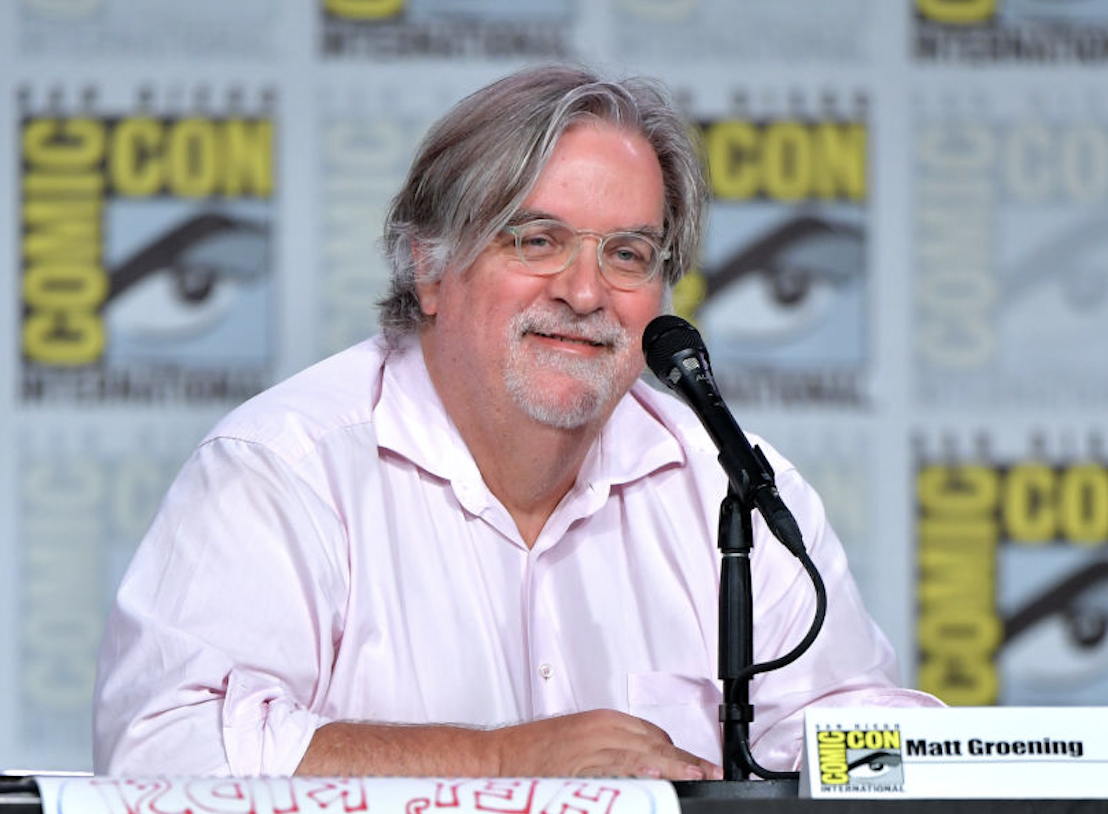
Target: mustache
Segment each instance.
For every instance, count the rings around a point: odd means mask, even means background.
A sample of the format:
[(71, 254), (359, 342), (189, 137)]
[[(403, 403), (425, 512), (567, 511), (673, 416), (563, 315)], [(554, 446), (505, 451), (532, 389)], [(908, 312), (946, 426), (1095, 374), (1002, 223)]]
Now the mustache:
[(515, 316), (512, 321), (513, 336), (520, 338), (529, 333), (535, 333), (550, 336), (566, 336), (614, 349), (620, 349), (630, 341), (630, 337), (620, 324), (606, 315), (599, 313), (584, 315), (577, 314), (570, 311), (554, 311), (533, 307)]

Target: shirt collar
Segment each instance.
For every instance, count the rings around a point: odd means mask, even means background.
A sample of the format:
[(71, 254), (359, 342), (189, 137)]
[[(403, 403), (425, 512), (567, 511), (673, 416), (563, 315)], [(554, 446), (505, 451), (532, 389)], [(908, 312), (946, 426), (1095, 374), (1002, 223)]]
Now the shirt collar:
[(480, 479), (479, 472), (464, 442), (446, 411), (426, 368), (418, 338), (413, 336), (405, 339), (400, 347), (389, 351), (385, 358), (380, 398), (372, 413), (379, 447), (395, 452), (431, 474), (448, 481)]
[(632, 482), (666, 466), (685, 464), (686, 456), (677, 438), (652, 407), (652, 397), (658, 397), (643, 381), (637, 381), (616, 407), (582, 466), (578, 481), (591, 483), (595, 487), (607, 488)]
[[(455, 484), (481, 482), (479, 470), (444, 406), (429, 376), (417, 337), (411, 337), (399, 348), (388, 353), (385, 361), (380, 399), (374, 409), (374, 422), (379, 446), (402, 456), (429, 473)], [(684, 464), (686, 457), (678, 440), (652, 405), (658, 397), (647, 384), (639, 380), (621, 400), (582, 464), (575, 488), (604, 499), (612, 487), (632, 482), (666, 466)]]

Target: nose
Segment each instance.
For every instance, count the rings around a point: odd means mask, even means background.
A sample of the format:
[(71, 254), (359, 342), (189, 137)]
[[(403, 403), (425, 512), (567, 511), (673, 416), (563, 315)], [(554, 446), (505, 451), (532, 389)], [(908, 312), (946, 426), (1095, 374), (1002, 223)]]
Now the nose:
[(580, 246), (572, 262), (561, 272), (550, 277), (552, 296), (563, 301), (579, 314), (587, 314), (602, 308), (606, 302), (608, 295), (608, 288), (599, 264), (599, 238), (591, 235), (582, 235)]

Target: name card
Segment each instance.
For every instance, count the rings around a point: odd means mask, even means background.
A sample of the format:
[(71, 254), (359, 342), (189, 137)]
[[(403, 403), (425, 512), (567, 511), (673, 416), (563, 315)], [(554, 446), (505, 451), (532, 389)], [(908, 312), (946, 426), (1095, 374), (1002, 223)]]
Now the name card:
[(806, 712), (804, 759), (801, 770), (800, 795), (809, 797), (1054, 799), (1067, 798), (1108, 798), (1108, 707), (957, 707), (942, 709), (902, 708), (814, 708)]
[(44, 812), (52, 814), (185, 814), (192, 811), (207, 814), (334, 814), (338, 812), (376, 812), (380, 814), (474, 814), (564, 814), (681, 814), (678, 798), (671, 783), (655, 780), (471, 778), (463, 779), (407, 778), (335, 778), (267, 777), (237, 778), (185, 777), (120, 778), (91, 776), (77, 777), (41, 777), (36, 777)]

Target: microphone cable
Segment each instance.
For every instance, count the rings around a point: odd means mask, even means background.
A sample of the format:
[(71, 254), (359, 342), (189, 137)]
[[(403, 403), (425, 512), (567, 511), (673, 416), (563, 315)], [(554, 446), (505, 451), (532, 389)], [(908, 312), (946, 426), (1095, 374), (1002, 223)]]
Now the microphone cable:
[[(795, 661), (812, 646), (820, 631), (826, 615), (827, 599), (825, 584), (818, 570), (805, 549), (798, 552), (793, 552), (809, 576), (815, 592), (816, 606), (812, 621), (804, 637), (787, 653), (774, 659), (744, 667), (732, 681), (731, 688), (737, 687), (739, 683), (747, 681), (757, 674), (779, 669)], [(738, 742), (739, 751), (745, 764), (751, 768), (753, 772), (764, 779), (780, 779), (791, 780), (799, 778), (799, 771), (779, 771), (766, 768), (757, 763), (751, 752), (746, 727), (739, 729), (742, 735)], [(724, 698), (726, 704), (734, 704), (734, 698)]]

